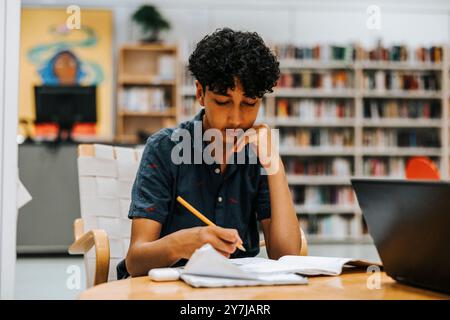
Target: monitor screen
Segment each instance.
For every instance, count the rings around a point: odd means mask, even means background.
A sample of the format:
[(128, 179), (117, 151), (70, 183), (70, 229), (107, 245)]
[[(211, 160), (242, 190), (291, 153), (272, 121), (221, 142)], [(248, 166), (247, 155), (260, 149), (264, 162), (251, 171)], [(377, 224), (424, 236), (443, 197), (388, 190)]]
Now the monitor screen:
[(35, 86), (36, 119), (36, 123), (55, 123), (64, 128), (70, 129), (76, 123), (96, 123), (97, 119), (96, 106), (96, 86), (62, 85), (55, 86), (46, 85), (42, 86)]

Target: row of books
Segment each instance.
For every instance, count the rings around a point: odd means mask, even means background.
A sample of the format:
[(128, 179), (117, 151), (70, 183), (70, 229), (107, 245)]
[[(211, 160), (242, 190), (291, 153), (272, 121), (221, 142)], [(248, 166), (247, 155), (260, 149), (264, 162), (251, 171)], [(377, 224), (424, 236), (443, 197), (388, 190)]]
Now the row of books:
[(381, 91), (390, 90), (439, 90), (441, 87), (439, 74), (435, 72), (424, 71), (418, 72), (411, 72), (378, 70), (374, 72), (365, 72), (363, 82), (365, 90), (366, 89)]
[(299, 215), (299, 222), (302, 229), (306, 234), (320, 237), (336, 239), (345, 239), (351, 237), (356, 237), (361, 236), (362, 232), (361, 220), (353, 215), (329, 214), (331, 215)]
[(324, 175), (335, 176), (348, 177), (352, 175), (353, 169), (352, 163), (353, 163), (352, 159), (340, 157), (332, 158), (307, 158), (285, 157), (283, 161), (287, 174), (294, 175), (301, 175), (324, 176)]
[(422, 129), (411, 129), (365, 129), (363, 133), (363, 145), (373, 147), (440, 147), (440, 139), (438, 130)]
[(342, 129), (343, 128), (298, 129), (282, 128), (280, 130), (280, 146), (285, 147), (290, 147), (294, 146), (305, 147), (317, 146), (328, 147), (336, 147), (353, 146), (354, 142), (353, 136), (353, 129), (346, 128)]
[[(353, 171), (352, 160), (347, 158), (338, 157), (329, 159), (313, 158), (305, 159), (288, 157), (283, 159), (283, 162), (286, 169), (286, 173), (290, 175), (314, 176), (347, 177), (351, 176)], [(387, 176), (397, 178), (404, 178), (405, 168), (409, 157), (364, 157), (363, 162), (363, 176)], [(438, 168), (440, 163), (438, 158), (432, 158)]]
[(276, 54), (279, 59), (289, 59), (312, 60), (321, 60), (325, 61), (329, 60), (338, 61), (353, 61), (355, 58), (356, 50), (354, 46), (350, 45), (346, 46), (330, 45), (301, 46), (297, 45), (289, 44), (280, 44), (274, 46), (274, 50)]
[(380, 61), (387, 61), (410, 62), (412, 61), (417, 62), (424, 62), (435, 63), (442, 62), (443, 52), (443, 47), (438, 46), (410, 48), (405, 45), (395, 45), (388, 47), (384, 47), (379, 41), (377, 46), (372, 49), (366, 50), (362, 48), (358, 51), (358, 56), (361, 60)]
[(354, 117), (354, 110), (353, 101), (345, 99), (346, 100), (314, 99), (291, 99), (279, 98), (276, 102), (276, 113), (278, 117), (297, 117), (303, 120), (326, 119), (349, 118)]
[[(402, 157), (392, 157), (388, 158), (382, 157), (369, 157), (364, 159), (363, 164), (363, 175), (368, 176), (387, 176), (395, 178), (405, 178), (405, 170), (408, 158)], [(438, 168), (440, 166), (440, 162), (438, 158), (432, 158), (432, 160)]]
[(405, 173), (406, 159), (404, 158), (392, 157), (388, 158), (370, 157), (364, 159), (363, 164), (363, 175), (368, 176), (386, 176), (398, 178), (404, 178)]
[(384, 118), (422, 118), (426, 119), (435, 118), (440, 118), (441, 112), (440, 101), (436, 100), (383, 100), (372, 99), (364, 101), (364, 117), (373, 119)]
[(414, 51), (415, 55), (415, 59), (416, 61), (437, 63), (442, 62), (443, 52), (443, 48), (439, 46), (433, 46), (428, 48), (424, 47), (420, 47), (415, 49)]
[(351, 72), (340, 70), (314, 71), (304, 70), (300, 70), (298, 71), (282, 72), (278, 81), (277, 86), (281, 88), (312, 88), (326, 90), (353, 88), (353, 76)]
[(377, 46), (371, 49), (365, 50), (361, 47), (360, 56), (363, 60), (388, 61), (408, 61), (408, 50), (406, 46), (402, 45), (395, 45), (388, 48), (382, 46), (380, 41)]
[(299, 186), (290, 186), (291, 194), (293, 198), (294, 203), (311, 207), (323, 205), (333, 205), (350, 206), (354, 205), (355, 201), (354, 193), (352, 187), (348, 186), (305, 186), (307, 187)]
[(132, 87), (127, 87), (119, 91), (118, 101), (121, 111), (139, 112), (164, 111), (168, 110), (171, 106), (170, 92), (162, 88), (133, 87)]
[(379, 40), (373, 48), (365, 48), (357, 44), (339, 45), (319, 45), (307, 46), (292, 44), (279, 44), (272, 46), (279, 59), (289, 59), (308, 60), (327, 61), (331, 60), (336, 61), (353, 61), (357, 60), (364, 61), (387, 61), (410, 62), (424, 62), (435, 63), (442, 62), (443, 54), (443, 48), (440, 46), (421, 47), (413, 48), (400, 44), (389, 46), (385, 46)]

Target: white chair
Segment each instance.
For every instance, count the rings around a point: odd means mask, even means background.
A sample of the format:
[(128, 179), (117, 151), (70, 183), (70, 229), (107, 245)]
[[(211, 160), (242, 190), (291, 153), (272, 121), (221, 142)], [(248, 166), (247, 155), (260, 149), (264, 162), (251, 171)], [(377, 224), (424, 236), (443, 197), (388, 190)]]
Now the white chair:
[[(117, 279), (116, 267), (119, 262), (126, 257), (129, 245), (131, 232), (131, 220), (127, 218), (131, 200), (131, 190), (139, 165), (143, 149), (138, 149), (100, 145), (81, 144), (78, 148), (78, 169), (80, 196), (81, 218), (74, 220), (74, 233), (75, 241), (69, 248), (69, 254), (83, 254), (86, 272), (87, 287), (94, 286), (108, 281)], [(302, 242), (300, 255), (307, 255), (307, 241), (301, 229)], [(264, 241), (260, 241), (260, 246), (264, 246)]]
[(84, 259), (86, 271), (87, 286), (90, 287), (111, 280), (116, 280), (116, 266), (126, 255), (129, 245), (131, 230), (131, 220), (127, 218), (131, 199), (131, 190), (142, 154), (142, 150), (102, 145), (91, 145), (83, 144), (78, 146), (78, 170), (80, 197), (81, 219), (76, 219), (74, 223), (75, 242), (69, 247), (69, 254), (84, 254)]

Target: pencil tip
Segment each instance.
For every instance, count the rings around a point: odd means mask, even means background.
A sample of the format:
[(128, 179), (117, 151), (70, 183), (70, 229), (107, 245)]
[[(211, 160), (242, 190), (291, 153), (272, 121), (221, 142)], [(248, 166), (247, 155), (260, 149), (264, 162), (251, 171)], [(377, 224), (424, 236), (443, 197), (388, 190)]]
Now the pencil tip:
[(242, 252), (246, 252), (246, 249), (242, 246), (244, 245), (240, 245), (238, 246), (237, 246), (239, 250), (244, 251)]

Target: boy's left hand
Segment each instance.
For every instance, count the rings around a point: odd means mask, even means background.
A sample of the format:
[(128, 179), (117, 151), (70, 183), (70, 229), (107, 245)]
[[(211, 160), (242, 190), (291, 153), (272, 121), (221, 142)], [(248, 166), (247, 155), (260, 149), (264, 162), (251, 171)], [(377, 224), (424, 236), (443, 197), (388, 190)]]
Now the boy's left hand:
[(265, 169), (273, 172), (273, 170), (278, 170), (279, 162), (278, 141), (272, 141), (273, 136), (271, 129), (268, 125), (263, 123), (263, 124), (256, 125), (246, 131), (238, 140), (234, 147), (234, 152), (240, 152), (244, 148), (246, 144), (250, 144), (250, 145), (256, 153), (261, 164)]

